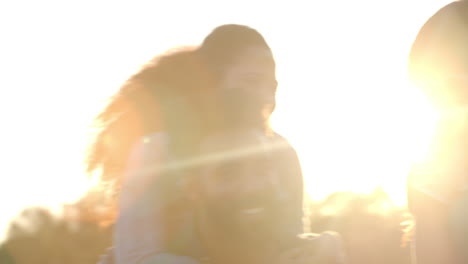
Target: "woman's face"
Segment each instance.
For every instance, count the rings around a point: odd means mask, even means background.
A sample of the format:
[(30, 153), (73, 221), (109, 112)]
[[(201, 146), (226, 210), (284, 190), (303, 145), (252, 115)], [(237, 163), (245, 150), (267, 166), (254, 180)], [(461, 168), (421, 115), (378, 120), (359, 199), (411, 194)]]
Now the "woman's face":
[(267, 111), (266, 115), (270, 115), (274, 108), (277, 83), (275, 71), (275, 62), (272, 54), (269, 49), (261, 47), (253, 47), (246, 50), (238, 56), (226, 69), (221, 82), (222, 96), (224, 100), (223, 104), (226, 108), (227, 118), (233, 121), (246, 121), (250, 120), (255, 121), (259, 118), (265, 120), (265, 111)]

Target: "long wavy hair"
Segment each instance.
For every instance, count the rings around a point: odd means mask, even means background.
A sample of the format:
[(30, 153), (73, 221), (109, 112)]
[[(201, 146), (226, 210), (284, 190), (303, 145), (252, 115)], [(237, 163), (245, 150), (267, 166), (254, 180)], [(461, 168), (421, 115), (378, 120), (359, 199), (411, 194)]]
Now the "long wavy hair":
[[(253, 46), (260, 46), (270, 49), (262, 35), (252, 28), (241, 25), (230, 24), (217, 27), (207, 36), (199, 47), (188, 47), (172, 50), (151, 60), (125, 82), (116, 94), (111, 97), (106, 107), (96, 116), (94, 123), (98, 129), (88, 149), (87, 164), (87, 173), (97, 178), (110, 198), (111, 215), (115, 215), (116, 207), (115, 199), (118, 195), (123, 174), (131, 148), (142, 136), (163, 130), (167, 132), (171, 139), (170, 151), (177, 156), (188, 156), (196, 152), (197, 144), (203, 136), (208, 134), (212, 131), (222, 129), (225, 124), (219, 106), (219, 89), (216, 89), (226, 69), (236, 58), (239, 53)], [(268, 129), (269, 114), (260, 127)]]
[(127, 80), (117, 93), (111, 98), (109, 103), (95, 119), (95, 124), (99, 129), (88, 149), (87, 169), (88, 173), (97, 177), (108, 196), (111, 208), (115, 208), (115, 199), (119, 192), (123, 172), (127, 164), (128, 157), (132, 147), (143, 136), (164, 130), (171, 136), (171, 152), (177, 155), (188, 155), (195, 146), (196, 142), (203, 132), (210, 120), (211, 113), (216, 113), (209, 107), (215, 107), (211, 99), (214, 95), (213, 86), (210, 81), (210, 77), (198, 57), (198, 53), (193, 49), (186, 48), (169, 52), (153, 59)]

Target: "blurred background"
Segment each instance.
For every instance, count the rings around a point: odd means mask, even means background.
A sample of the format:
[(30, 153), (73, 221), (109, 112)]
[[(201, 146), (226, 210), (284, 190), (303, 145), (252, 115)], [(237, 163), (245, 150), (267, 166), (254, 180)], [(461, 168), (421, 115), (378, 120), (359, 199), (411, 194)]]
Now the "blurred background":
[(198, 44), (216, 26), (227, 23), (245, 24), (260, 30), (273, 49), (277, 62), (277, 73), (279, 84), (277, 109), (273, 116), (273, 127), (289, 139), (298, 152), (304, 172), (310, 209), (308, 226), (315, 232), (330, 229), (343, 233), (353, 263), (408, 263), (409, 249), (400, 245), (402, 234), (401, 222), (408, 218), (406, 211), (405, 178), (412, 163), (424, 155), (437, 116), (418, 91), (407, 83), (406, 63), (410, 46), (421, 26), (436, 10), (450, 2), (446, 0), (344, 1), (273, 1), (250, 0), (222, 1), (152, 1), (124, 0), (40, 1), (0, 1), (0, 119), (2, 123), (0, 142), (0, 242), (0, 260), (19, 255), (23, 258), (10, 263), (94, 263), (110, 242), (110, 227), (101, 226), (82, 216), (94, 199), (100, 199), (97, 194), (82, 195), (93, 185), (84, 174), (84, 153), (91, 129), (89, 125), (108, 97), (113, 94), (128, 77), (152, 57), (174, 46)]

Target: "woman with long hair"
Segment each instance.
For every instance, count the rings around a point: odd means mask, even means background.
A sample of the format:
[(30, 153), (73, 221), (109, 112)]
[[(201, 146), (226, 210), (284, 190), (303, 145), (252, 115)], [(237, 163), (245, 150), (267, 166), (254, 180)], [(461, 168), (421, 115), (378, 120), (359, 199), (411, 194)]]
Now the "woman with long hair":
[(271, 50), (262, 36), (252, 28), (239, 25), (224, 25), (213, 30), (199, 47), (162, 56), (151, 62), (126, 82), (97, 119), (102, 127), (90, 149), (88, 172), (99, 174), (100, 179), (108, 185), (115, 202), (112, 210), (115, 214), (114, 248), (110, 254), (116, 264), (151, 263), (189, 263), (194, 260), (183, 256), (197, 255), (197, 241), (190, 226), (191, 213), (183, 205), (185, 200), (183, 170), (187, 160), (195, 159), (199, 141), (216, 131), (226, 131), (240, 129), (253, 129), (268, 135), (275, 159), (275, 168), (281, 176), (282, 200), (280, 205), (284, 211), (279, 229), (286, 233), (295, 235), (302, 232), (302, 210), (303, 188), (301, 169), (294, 149), (279, 135), (270, 130), (268, 120), (275, 107), (276, 80), (274, 59)]

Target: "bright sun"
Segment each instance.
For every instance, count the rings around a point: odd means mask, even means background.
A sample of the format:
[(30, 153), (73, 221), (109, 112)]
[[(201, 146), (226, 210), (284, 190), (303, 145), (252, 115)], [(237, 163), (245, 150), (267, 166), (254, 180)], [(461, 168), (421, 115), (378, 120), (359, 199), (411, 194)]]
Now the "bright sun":
[[(307, 193), (313, 200), (319, 200), (336, 191), (370, 192), (377, 187), (382, 187), (399, 206), (406, 205), (406, 177), (413, 163), (425, 155), (434, 131), (437, 115), (419, 89), (409, 85), (403, 73), (402, 77), (384, 85), (373, 81), (363, 82), (361, 86), (352, 85), (353, 92), (343, 92), (342, 98), (336, 98), (334, 87), (345, 87), (350, 85), (346, 82), (317, 82), (310, 86), (326, 88), (309, 94), (279, 93), (277, 110), (273, 117), (272, 124), (275, 129), (287, 137), (296, 148), (303, 168)], [(377, 85), (388, 92), (375, 92)], [(283, 73), (283, 78), (287, 80), (287, 73)], [(314, 100), (314, 96), (319, 98)]]

